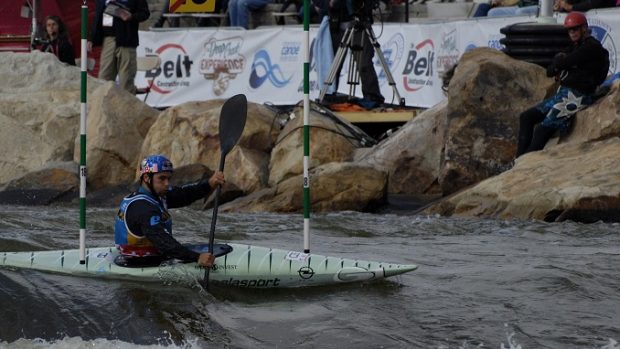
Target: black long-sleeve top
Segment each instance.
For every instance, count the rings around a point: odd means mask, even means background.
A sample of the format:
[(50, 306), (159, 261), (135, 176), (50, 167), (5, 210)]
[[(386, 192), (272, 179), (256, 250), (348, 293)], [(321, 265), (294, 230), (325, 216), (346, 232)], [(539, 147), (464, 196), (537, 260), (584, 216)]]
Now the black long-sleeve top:
[[(126, 7), (132, 14), (132, 18), (126, 22), (119, 18), (114, 18), (113, 22), (112, 31), (114, 35), (117, 47), (129, 47), (134, 48), (139, 46), (139, 34), (138, 36), (139, 23), (147, 20), (150, 16), (150, 12), (146, 0), (116, 0)], [(106, 6), (106, 0), (96, 0), (95, 7), (95, 17), (91, 33), (91, 40), (95, 46), (100, 46), (103, 42), (105, 34), (102, 22), (103, 16)]]
[(580, 42), (572, 44), (562, 53), (555, 56), (553, 62), (547, 69), (547, 76), (551, 77), (559, 75), (561, 84), (566, 87), (573, 88), (583, 93), (590, 94), (602, 83), (607, 75), (609, 67), (609, 55), (607, 50), (593, 36), (589, 36)]
[(76, 66), (74, 51), (73, 46), (67, 40), (57, 39), (44, 44), (41, 48), (41, 51), (53, 53), (60, 61), (69, 65)]
[(614, 7), (616, 6), (616, 0), (568, 0), (567, 2), (572, 5), (572, 11), (586, 12), (591, 9), (601, 8)]
[[(188, 262), (196, 262), (200, 254), (187, 248), (177, 241), (172, 235), (167, 232), (163, 223), (162, 212), (157, 206), (145, 200), (137, 200), (128, 207), (125, 218), (128, 227), (133, 234), (139, 236), (144, 236), (160, 251), (163, 256), (174, 258)], [(207, 181), (203, 181), (198, 183), (189, 184), (179, 187), (173, 187), (167, 193), (165, 198), (168, 208), (176, 208), (189, 205), (195, 201), (208, 195), (212, 190)], [(155, 225), (151, 225), (151, 217), (160, 217), (159, 223)]]

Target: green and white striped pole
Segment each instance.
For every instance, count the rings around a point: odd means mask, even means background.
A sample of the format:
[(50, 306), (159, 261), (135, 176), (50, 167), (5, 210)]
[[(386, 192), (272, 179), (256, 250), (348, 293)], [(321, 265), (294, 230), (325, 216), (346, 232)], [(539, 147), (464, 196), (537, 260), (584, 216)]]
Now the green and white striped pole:
[(86, 140), (87, 92), (86, 88), (87, 82), (87, 64), (88, 60), (87, 51), (87, 32), (88, 8), (85, 0), (84, 1), (81, 10), (81, 50), (80, 61), (81, 75), (80, 104), (80, 167), (79, 171), (80, 181), (80, 221), (79, 244), (79, 248), (80, 264), (85, 264), (85, 247), (86, 225), (86, 148)]
[(310, 108), (309, 97), (309, 73), (310, 67), (309, 56), (310, 58), (309, 37), (310, 9), (310, 0), (304, 0), (304, 38), (303, 43), (305, 52), (304, 63), (304, 108), (303, 112), (304, 126), (303, 130), (304, 134), (304, 147), (303, 170), (304, 218), (304, 253), (309, 253), (310, 251), (309, 241), (310, 229), (310, 194), (309, 171), (310, 136), (309, 115)]

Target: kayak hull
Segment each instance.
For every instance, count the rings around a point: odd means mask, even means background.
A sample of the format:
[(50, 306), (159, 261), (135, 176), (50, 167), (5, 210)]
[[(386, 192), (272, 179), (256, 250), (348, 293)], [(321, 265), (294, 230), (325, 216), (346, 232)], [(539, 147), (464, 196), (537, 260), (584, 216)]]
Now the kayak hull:
[[(232, 251), (216, 258), (215, 263), (210, 272), (209, 281), (228, 287), (253, 288), (283, 288), (316, 286), (377, 280), (405, 273), (417, 269), (417, 265), (374, 262), (334, 257), (248, 245), (231, 243)], [(28, 269), (69, 275), (138, 281), (175, 283), (184, 282), (194, 284), (204, 278), (205, 269), (194, 263), (181, 263), (177, 261), (166, 261), (160, 265), (145, 267), (124, 267), (113, 262), (119, 255), (115, 247), (87, 248), (85, 263), (80, 263), (78, 250), (66, 250), (19, 252), (0, 252), (0, 266)]]

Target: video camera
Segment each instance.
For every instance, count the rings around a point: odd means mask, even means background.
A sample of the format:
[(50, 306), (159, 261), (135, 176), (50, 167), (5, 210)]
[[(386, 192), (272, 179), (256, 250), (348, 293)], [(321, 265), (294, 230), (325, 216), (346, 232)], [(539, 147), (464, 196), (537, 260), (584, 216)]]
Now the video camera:
[(357, 17), (362, 20), (370, 20), (372, 23), (372, 13), (374, 9), (379, 8), (379, 0), (346, 0), (351, 2), (353, 13), (353, 15)]
[(33, 44), (36, 45), (45, 45), (50, 43), (50, 41), (46, 39), (39, 37), (35, 37), (33, 40)]

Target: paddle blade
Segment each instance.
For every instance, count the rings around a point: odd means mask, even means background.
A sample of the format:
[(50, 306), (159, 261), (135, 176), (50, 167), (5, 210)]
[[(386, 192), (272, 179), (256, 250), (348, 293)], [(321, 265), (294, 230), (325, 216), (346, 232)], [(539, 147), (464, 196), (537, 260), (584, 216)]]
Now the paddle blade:
[(240, 138), (245, 126), (247, 115), (247, 100), (245, 94), (238, 94), (228, 99), (222, 107), (219, 122), (219, 133), (221, 153), (224, 156), (234, 147)]

